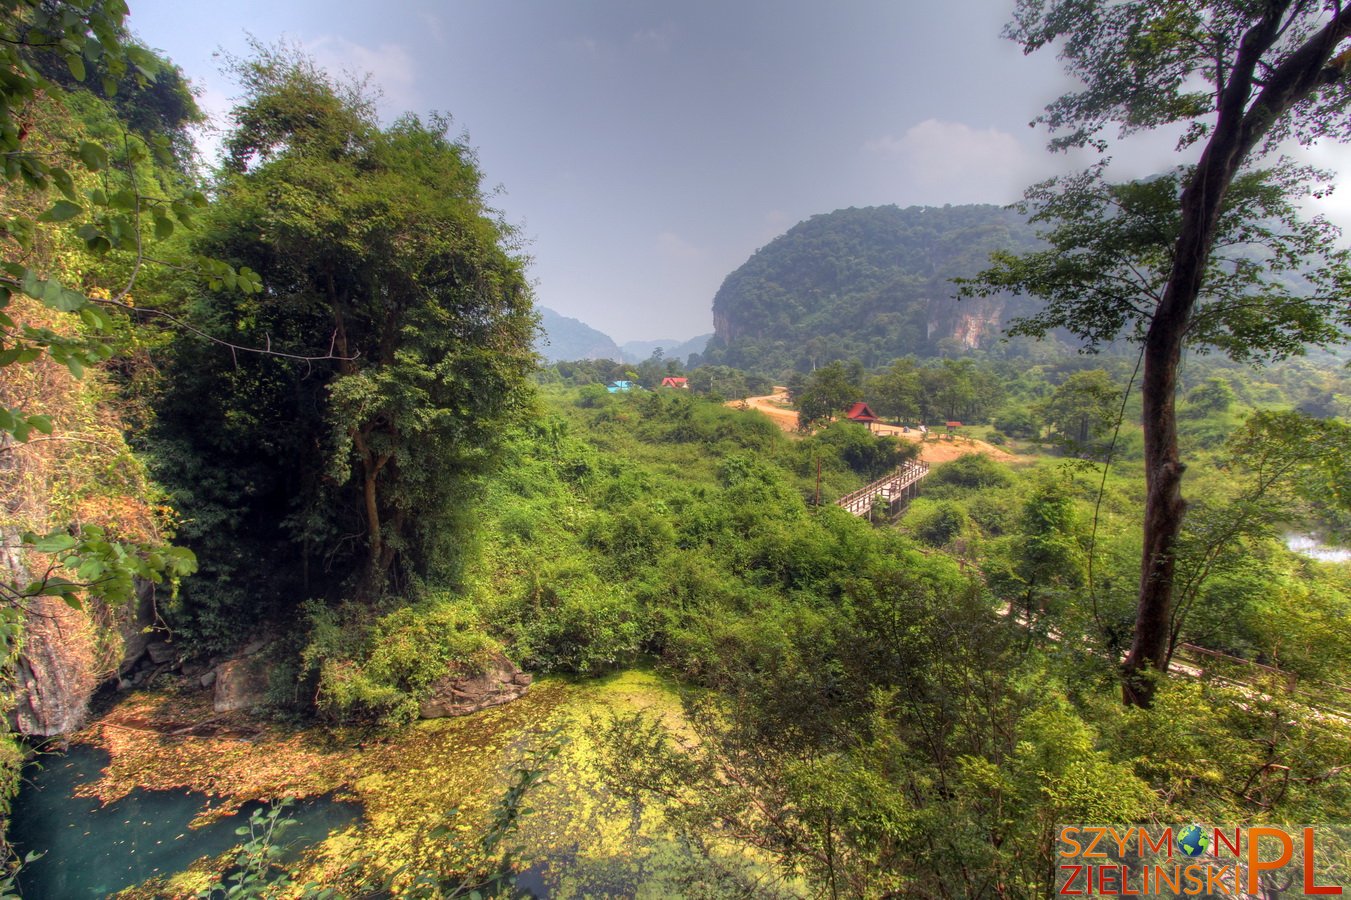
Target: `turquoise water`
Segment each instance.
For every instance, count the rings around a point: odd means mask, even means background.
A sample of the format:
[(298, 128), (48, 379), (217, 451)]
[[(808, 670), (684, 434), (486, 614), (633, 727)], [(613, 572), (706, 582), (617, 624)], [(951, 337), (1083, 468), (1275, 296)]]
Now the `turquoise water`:
[[(19, 880), (24, 900), (80, 900), (103, 897), (156, 876), (179, 873), (200, 857), (220, 855), (241, 841), (235, 831), (258, 805), (247, 807), (239, 814), (193, 830), (187, 824), (207, 806), (210, 798), (197, 793), (139, 791), (104, 807), (97, 800), (73, 796), (77, 786), (96, 780), (109, 758), (102, 751), (77, 745), (67, 755), (42, 757), (40, 767), (26, 769), (26, 781), (14, 805), (9, 837), (21, 855), (33, 850), (45, 851), (45, 855), (25, 868)], [(297, 852), (361, 817), (358, 805), (321, 798), (296, 803), (287, 814), (300, 822), (283, 833), (282, 840)]]

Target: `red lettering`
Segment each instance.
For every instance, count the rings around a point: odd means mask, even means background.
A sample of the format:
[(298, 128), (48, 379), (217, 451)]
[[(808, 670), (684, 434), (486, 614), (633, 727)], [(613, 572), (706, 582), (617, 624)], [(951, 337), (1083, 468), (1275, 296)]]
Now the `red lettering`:
[(1084, 872), (1084, 867), (1081, 865), (1062, 865), (1059, 867), (1062, 871), (1070, 870), (1069, 876), (1056, 894), (1063, 896), (1076, 896), (1084, 894), (1082, 890), (1071, 890), (1070, 887), (1074, 882), (1077, 876)]
[(1303, 867), (1304, 881), (1303, 885), (1305, 894), (1314, 895), (1339, 895), (1343, 893), (1342, 887), (1330, 885), (1317, 885), (1313, 882), (1315, 878), (1314, 865), (1314, 829), (1306, 827), (1303, 831), (1304, 863)]
[(1229, 849), (1232, 855), (1236, 858), (1241, 857), (1242, 829), (1239, 827), (1235, 827), (1234, 834), (1234, 839), (1232, 844), (1227, 840), (1223, 832), (1218, 828), (1213, 829), (1213, 851), (1218, 857), (1218, 851), (1221, 845)]

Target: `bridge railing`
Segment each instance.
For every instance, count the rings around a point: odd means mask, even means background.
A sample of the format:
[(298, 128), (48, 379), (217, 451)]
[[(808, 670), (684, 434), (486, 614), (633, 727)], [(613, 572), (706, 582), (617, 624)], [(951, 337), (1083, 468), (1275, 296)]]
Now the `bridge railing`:
[(921, 462), (908, 461), (897, 467), (896, 471), (840, 498), (835, 504), (855, 515), (864, 515), (871, 509), (873, 498), (880, 494), (885, 496), (888, 502), (892, 502), (896, 494), (916, 483), (928, 474), (929, 466)]

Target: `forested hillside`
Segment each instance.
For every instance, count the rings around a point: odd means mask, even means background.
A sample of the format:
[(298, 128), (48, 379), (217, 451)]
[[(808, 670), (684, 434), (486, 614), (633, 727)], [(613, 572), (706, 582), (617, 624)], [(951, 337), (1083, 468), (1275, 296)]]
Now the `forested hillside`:
[[(715, 299), (716, 337), (688, 372), (676, 346), (638, 361), (574, 359), (541, 367), (535, 337), (579, 326), (550, 356), (619, 355), (607, 337), (536, 307), (521, 237), (494, 202), (476, 153), (440, 115), (381, 118), (366, 83), (333, 76), (294, 47), (259, 43), (227, 64), (239, 87), (215, 170), (194, 158), (188, 128), (200, 118), (183, 74), (130, 37), (121, 1), (0, 0), (0, 513), (0, 897), (261, 898), (589, 896), (1034, 898), (1055, 893), (1064, 824), (1317, 825), (1321, 856), (1248, 890), (1275, 897), (1285, 876), (1351, 883), (1351, 644), (1351, 374), (1344, 363), (1351, 257), (1333, 226), (1301, 216), (1302, 168), (1255, 172), (1231, 184), (1197, 278), (1209, 286), (1180, 320), (1165, 388), (1139, 389), (1159, 302), (1174, 271), (1189, 171), (1107, 186), (1096, 171), (1031, 192), (1040, 236), (1015, 212), (987, 206), (846, 209), (800, 223), (729, 276)], [(1145, 617), (1151, 504), (1160, 475), (1149, 405), (1161, 403), (1173, 486), (1163, 615)], [(1149, 667), (1128, 665), (1146, 629), (1159, 638)], [(1017, 317), (1022, 333), (1005, 353), (984, 352)], [(1098, 354), (1067, 352), (1060, 334), (1074, 334)], [(902, 497), (883, 491), (886, 478), (912, 477)], [(1292, 40), (1313, 27), (1293, 12)]]
[(1020, 252), (1036, 246), (1033, 230), (1017, 213), (993, 206), (895, 207), (848, 208), (806, 219), (761, 249), (726, 279), (713, 300), (715, 331), (704, 361), (775, 373), (791, 367), (806, 370), (832, 360), (854, 358), (871, 367), (908, 354), (926, 356), (992, 346), (1007, 320), (1036, 308), (1026, 302), (994, 297), (958, 303), (953, 278), (974, 275), (987, 265), (992, 251)]

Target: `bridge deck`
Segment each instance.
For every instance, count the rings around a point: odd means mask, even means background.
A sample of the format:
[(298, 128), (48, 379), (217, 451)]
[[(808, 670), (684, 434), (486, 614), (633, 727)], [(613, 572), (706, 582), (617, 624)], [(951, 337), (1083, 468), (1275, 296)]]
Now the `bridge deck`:
[(929, 469), (928, 465), (920, 462), (909, 461), (899, 466), (895, 472), (873, 482), (868, 485), (837, 500), (836, 504), (852, 514), (858, 516), (869, 515), (873, 507), (874, 498), (880, 498), (894, 509), (913, 487), (928, 474)]

